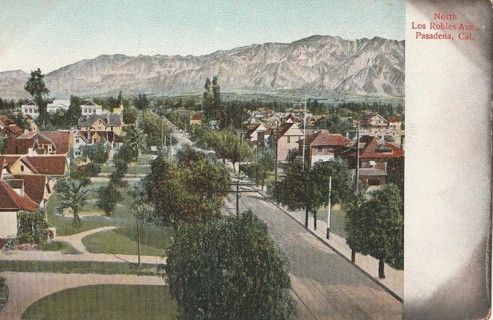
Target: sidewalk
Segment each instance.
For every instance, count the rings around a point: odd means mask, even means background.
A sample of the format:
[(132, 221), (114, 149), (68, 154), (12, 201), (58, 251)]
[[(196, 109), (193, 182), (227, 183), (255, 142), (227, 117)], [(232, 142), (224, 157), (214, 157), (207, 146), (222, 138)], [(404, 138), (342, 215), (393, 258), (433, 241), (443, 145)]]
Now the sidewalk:
[[(364, 272), (370, 276), (375, 281), (385, 288), (402, 302), (403, 301), (404, 279), (404, 271), (394, 269), (385, 263), (385, 272), (386, 278), (382, 279), (378, 278), (378, 260), (368, 255), (367, 256), (357, 253), (355, 265)], [(317, 237), (321, 241), (326, 244), (345, 258), (350, 261), (351, 259), (351, 250), (345, 241), (345, 239), (333, 233), (330, 234), (330, 239), (326, 240), (326, 231), (327, 225), (323, 220), (317, 219), (317, 230), (313, 230), (313, 217), (310, 213), (308, 231)], [(304, 226), (305, 212), (303, 211), (290, 211), (286, 208), (282, 206), (277, 206), (282, 210), (290, 217), (299, 223)], [(266, 192), (259, 191), (260, 194), (266, 198), (270, 199), (270, 196), (265, 193)]]

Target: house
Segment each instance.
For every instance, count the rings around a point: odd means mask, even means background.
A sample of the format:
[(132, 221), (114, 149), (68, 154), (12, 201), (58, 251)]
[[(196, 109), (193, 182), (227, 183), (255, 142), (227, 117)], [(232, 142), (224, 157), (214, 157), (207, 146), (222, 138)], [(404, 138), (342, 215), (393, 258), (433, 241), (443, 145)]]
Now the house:
[(193, 114), (190, 119), (190, 125), (201, 125), (202, 123), (202, 117), (200, 112), (197, 112)]
[(103, 115), (101, 114), (106, 113), (103, 109), (101, 105), (98, 105), (91, 101), (87, 101), (82, 105), (80, 106), (82, 111), (82, 116), (99, 115)]
[(361, 124), (364, 128), (385, 128), (387, 127), (387, 123), (386, 119), (377, 113), (375, 112), (367, 112), (364, 116), (363, 120)]
[[(278, 128), (274, 128), (271, 133), (272, 140), (276, 138), (273, 136), (277, 136), (277, 157), (279, 161), (283, 161), (287, 159), (290, 150), (296, 150), (298, 147), (298, 141), (304, 138), (304, 134), (300, 129), (298, 124), (293, 122), (286, 122), (281, 124)], [(277, 135), (276, 131), (277, 130)]]
[(20, 211), (26, 211), (33, 212), (39, 207), (24, 191), (24, 181), (15, 179), (8, 181), (0, 179), (0, 239), (11, 239), (17, 237), (17, 216)]
[(305, 148), (305, 155), (307, 158), (309, 164), (312, 165), (316, 162), (321, 161), (323, 162), (335, 160), (336, 153), (340, 151), (346, 144), (350, 142), (349, 139), (340, 134), (329, 134), (327, 130), (321, 130), (307, 136), (306, 139), (302, 139), (298, 141), (299, 147), (298, 155), (302, 156), (303, 150), (303, 145)]
[(21, 112), (24, 117), (29, 117), (33, 119), (36, 119), (39, 115), (39, 109), (37, 104), (33, 101), (29, 101), (28, 103), (21, 105)]
[(389, 117), (388, 120), (388, 128), (391, 129), (396, 130), (400, 130), (401, 128), (402, 122), (399, 118), (393, 117)]
[(24, 130), (20, 127), (14, 124), (10, 124), (12, 125), (5, 126), (2, 128), (4, 129), (0, 128), (0, 137), (5, 137), (8, 139), (15, 138), (19, 136), (24, 133)]
[(254, 146), (254, 150), (258, 147), (259, 141), (259, 134), (264, 132), (268, 129), (262, 124), (258, 124), (249, 128), (249, 129), (246, 134), (245, 138), (248, 142), (249, 140), (250, 145)]
[(4, 128), (14, 124), (15, 122), (11, 119), (8, 117), (4, 115), (0, 115), (0, 130), (3, 130)]
[(383, 186), (385, 184), (388, 170), (388, 161), (392, 159), (404, 159), (404, 152), (402, 149), (391, 143), (380, 140), (374, 136), (365, 135), (360, 137), (358, 144), (354, 141), (345, 146), (343, 151), (338, 154), (343, 158), (347, 160), (350, 168), (355, 169), (357, 161), (357, 144), (359, 151), (359, 179), (373, 189)]
[(0, 163), (7, 163), (6, 167), (3, 168), (5, 175), (9, 174), (14, 176), (21, 175), (43, 175), (49, 178), (59, 178), (65, 176), (69, 167), (69, 163), (67, 157), (64, 155), (37, 155), (33, 156), (23, 155), (0, 155)]
[(84, 146), (89, 145), (91, 144), (89, 139), (86, 134), (82, 133), (77, 130), (76, 129), (73, 133), (73, 140), (74, 140), (73, 144), (74, 156), (78, 157), (82, 156), (82, 150)]
[(70, 132), (66, 131), (37, 131), (39, 132), (28, 131), (15, 138), (11, 138), (7, 141), (7, 145), (4, 154), (9, 155), (28, 155), (26, 154), (35, 155), (63, 155), (67, 156), (71, 146)]
[(78, 125), (79, 131), (88, 132), (112, 132), (120, 136), (122, 134), (123, 126), (123, 118), (122, 114), (108, 113), (101, 115), (93, 114), (89, 116), (82, 116), (78, 121)]
[(47, 104), (47, 111), (48, 113), (52, 113), (60, 111), (67, 112), (70, 106), (70, 100), (53, 100), (52, 102)]

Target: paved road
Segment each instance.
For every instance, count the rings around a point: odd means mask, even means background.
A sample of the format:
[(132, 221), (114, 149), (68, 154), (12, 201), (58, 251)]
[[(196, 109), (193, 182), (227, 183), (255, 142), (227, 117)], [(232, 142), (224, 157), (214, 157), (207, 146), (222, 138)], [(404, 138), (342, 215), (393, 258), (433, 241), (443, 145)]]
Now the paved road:
[(7, 303), (0, 312), (0, 319), (11, 320), (20, 320), (22, 315), (26, 308), (36, 301), (43, 297), (62, 290), (81, 286), (101, 284), (117, 284), (140, 285), (159, 285), (164, 286), (164, 281), (162, 277), (156, 276), (115, 275), (85, 274), (67, 274), (45, 273), (3, 272), (0, 275), (6, 279), (9, 290), (9, 298)]
[[(287, 254), (289, 262), (290, 274), (295, 295), (298, 299), (298, 311), (300, 319), (386, 319), (402, 319), (402, 304), (347, 261), (322, 243), (300, 225), (289, 217), (273, 204), (257, 193), (242, 193), (240, 204), (240, 211), (251, 210), (259, 217), (267, 223), (271, 235)], [(234, 207), (235, 202), (232, 198), (226, 206)]]

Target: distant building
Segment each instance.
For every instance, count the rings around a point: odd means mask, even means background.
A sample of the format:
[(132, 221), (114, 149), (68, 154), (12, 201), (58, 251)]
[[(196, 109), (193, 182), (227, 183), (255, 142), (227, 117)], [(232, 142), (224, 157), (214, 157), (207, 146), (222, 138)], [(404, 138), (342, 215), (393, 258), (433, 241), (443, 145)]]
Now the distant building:
[(47, 112), (52, 113), (60, 111), (64, 111), (64, 112), (68, 111), (68, 110), (70, 106), (70, 100), (54, 100), (50, 103), (48, 103), (47, 108)]
[(350, 142), (349, 139), (339, 134), (330, 134), (325, 130), (321, 130), (307, 136), (306, 139), (302, 139), (298, 141), (299, 147), (298, 155), (302, 157), (303, 150), (303, 146), (305, 146), (305, 155), (307, 158), (309, 164), (312, 165), (317, 162), (322, 161), (322, 162), (335, 160), (335, 156), (346, 144)]
[(80, 106), (82, 111), (82, 116), (99, 115), (103, 115), (101, 114), (106, 113), (108, 112), (104, 111), (101, 105), (98, 105), (91, 101), (87, 101), (82, 105)]
[(37, 104), (33, 101), (29, 101), (29, 102), (21, 106), (21, 112), (23, 116), (33, 118), (31, 119), (36, 119), (39, 115), (39, 109)]
[(190, 118), (190, 125), (201, 125), (202, 123), (202, 116), (200, 112), (195, 112)]

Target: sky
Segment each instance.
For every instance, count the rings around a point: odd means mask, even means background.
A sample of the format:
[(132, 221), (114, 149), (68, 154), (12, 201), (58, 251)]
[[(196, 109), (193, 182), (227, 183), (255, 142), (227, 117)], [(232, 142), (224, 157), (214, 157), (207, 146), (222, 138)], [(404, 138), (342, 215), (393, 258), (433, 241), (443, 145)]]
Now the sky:
[(87, 0), (82, 1), (76, 0), (0, 0), (0, 71), (19, 70), (28, 71), (39, 67), (45, 73), (84, 59), (92, 59), (102, 54), (151, 55), (200, 55), (247, 45), (269, 42), (292, 42), (315, 34), (338, 36), (349, 40), (378, 37), (400, 40), (404, 40), (405, 10), (405, 0), (399, 0), (212, 0), (205, 1), (191, 0), (149, 0), (143, 1), (107, 0), (103, 1)]

